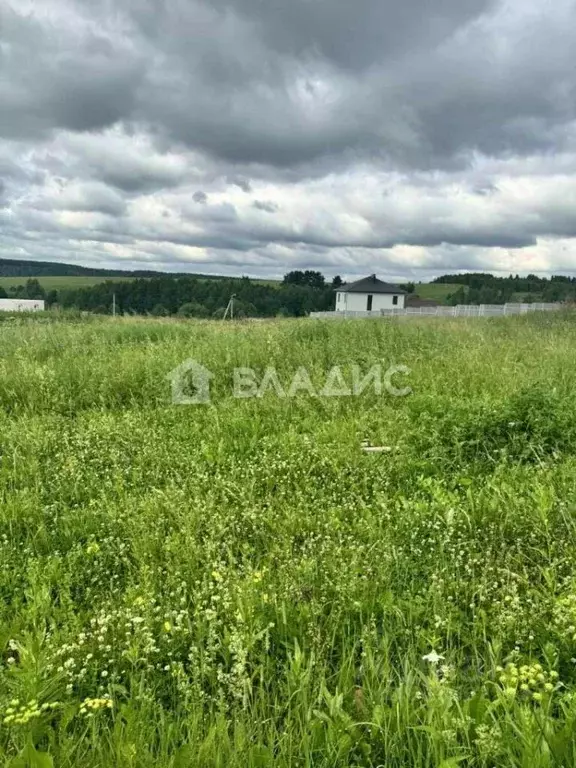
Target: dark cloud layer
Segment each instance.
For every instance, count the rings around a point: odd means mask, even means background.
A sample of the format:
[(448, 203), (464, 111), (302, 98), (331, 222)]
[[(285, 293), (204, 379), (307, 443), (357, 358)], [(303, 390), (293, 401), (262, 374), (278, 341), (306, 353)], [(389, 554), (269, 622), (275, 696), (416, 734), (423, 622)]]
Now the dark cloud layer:
[(208, 200), (208, 197), (206, 193), (201, 190), (197, 190), (193, 195), (192, 198), (196, 203), (201, 204), (206, 204)]
[(255, 200), (253, 203), (253, 207), (258, 210), (268, 213), (276, 213), (279, 209), (275, 203), (266, 201)]
[(241, 176), (228, 176), (227, 179), (228, 184), (235, 186), (247, 193), (252, 191), (251, 185), (249, 179)]
[(342, 0), (293, 0), (288, 3), (283, 0), (216, 0), (215, 5), (250, 20), (271, 49), (292, 56), (314, 55), (330, 61), (340, 67), (354, 71), (361, 71), (371, 67), (376, 62), (392, 60), (405, 52), (408, 43), (412, 49), (421, 48), (431, 49), (457, 29), (460, 25), (477, 16), (489, 7), (490, 0), (438, 0), (432, 5), (426, 0), (415, 0), (400, 3), (393, 0), (357, 0), (353, 3)]
[(377, 257), (389, 270), (436, 269), (439, 257), (452, 269), (455, 252), (463, 263), (516, 264), (520, 252), (531, 268), (550, 269), (576, 261), (573, 203), (576, 195), (576, 69), (572, 63), (576, 41), (576, 7), (573, 1), (517, 0), (356, 0), (44, 0), (0, 0), (0, 204), (3, 212), (0, 255), (42, 258), (42, 238), (59, 241), (67, 259), (134, 262), (156, 258), (155, 244), (166, 243), (162, 259), (238, 264), (234, 253), (242, 254), (253, 271), (278, 272), (306, 257), (362, 271)]

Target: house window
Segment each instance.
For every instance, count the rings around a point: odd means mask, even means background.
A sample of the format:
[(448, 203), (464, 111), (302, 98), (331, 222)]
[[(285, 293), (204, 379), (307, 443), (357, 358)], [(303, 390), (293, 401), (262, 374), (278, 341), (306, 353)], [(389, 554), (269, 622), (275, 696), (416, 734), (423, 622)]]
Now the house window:
[(367, 298), (367, 311), (371, 311), (372, 309), (373, 295), (368, 295)]
[(396, 296), (393, 296), (393, 305), (397, 305), (398, 303), (398, 296), (394, 295)]

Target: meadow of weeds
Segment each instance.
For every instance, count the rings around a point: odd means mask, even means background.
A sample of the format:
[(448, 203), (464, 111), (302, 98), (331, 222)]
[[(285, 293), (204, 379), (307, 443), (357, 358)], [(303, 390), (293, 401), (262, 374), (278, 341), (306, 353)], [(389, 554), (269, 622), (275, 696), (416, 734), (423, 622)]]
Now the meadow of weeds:
[[(141, 320), (23, 318), (0, 321), (0, 766), (132, 766), (244, 768), (458, 766), (539, 768), (576, 765), (576, 315), (535, 313), (526, 317), (448, 321), (287, 321), (235, 324)], [(229, 379), (234, 366), (273, 367), (288, 380), (301, 365), (319, 382), (332, 366), (370, 365), (407, 364), (412, 395), (398, 398), (366, 391), (361, 397), (233, 399)], [(167, 372), (191, 356), (214, 373), (211, 405), (172, 406)], [(391, 447), (388, 453), (363, 453), (362, 440)]]

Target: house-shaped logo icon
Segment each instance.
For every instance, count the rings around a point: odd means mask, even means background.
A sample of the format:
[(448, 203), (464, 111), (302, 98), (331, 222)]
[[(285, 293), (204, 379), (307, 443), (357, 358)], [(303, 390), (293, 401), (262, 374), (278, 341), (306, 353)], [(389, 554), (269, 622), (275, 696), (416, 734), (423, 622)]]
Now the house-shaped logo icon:
[(169, 373), (166, 378), (171, 382), (172, 404), (181, 405), (206, 404), (210, 403), (210, 381), (214, 376), (209, 370), (193, 359), (187, 359)]

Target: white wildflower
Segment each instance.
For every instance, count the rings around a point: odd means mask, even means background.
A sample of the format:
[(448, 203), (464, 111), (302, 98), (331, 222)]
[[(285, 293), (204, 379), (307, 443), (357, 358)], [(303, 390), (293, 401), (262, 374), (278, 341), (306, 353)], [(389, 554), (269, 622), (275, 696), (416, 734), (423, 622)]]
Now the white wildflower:
[(444, 656), (437, 654), (435, 650), (434, 650), (429, 653), (423, 656), (421, 660), (427, 661), (434, 665), (445, 658)]

